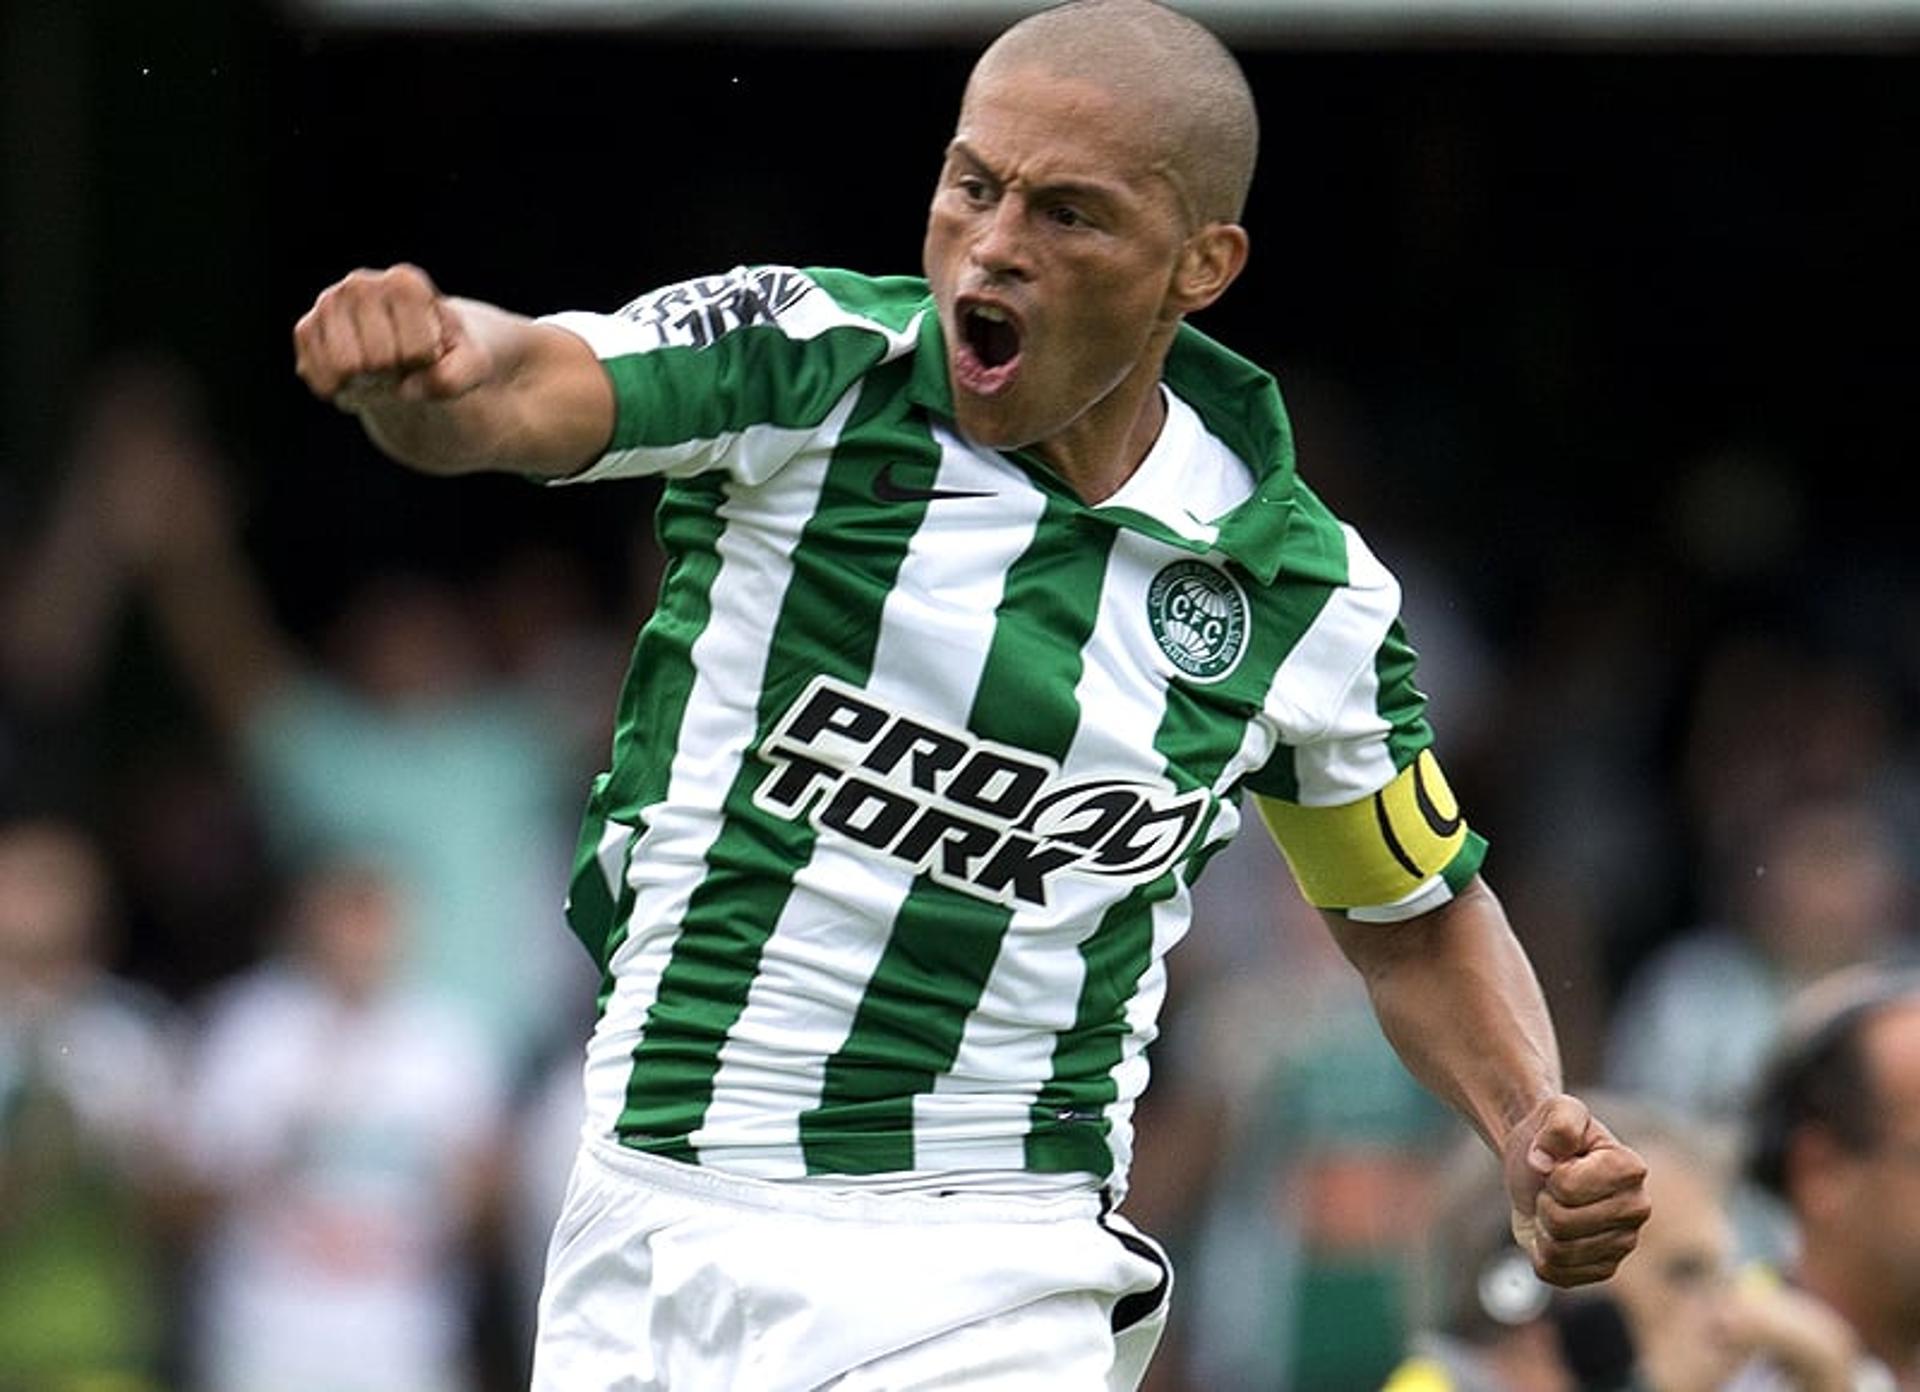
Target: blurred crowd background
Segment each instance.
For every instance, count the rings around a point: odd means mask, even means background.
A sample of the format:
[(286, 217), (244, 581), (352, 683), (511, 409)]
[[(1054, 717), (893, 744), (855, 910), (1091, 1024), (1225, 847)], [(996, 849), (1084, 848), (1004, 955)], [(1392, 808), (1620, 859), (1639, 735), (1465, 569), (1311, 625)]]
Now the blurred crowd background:
[[(242, 1), (7, 0), (0, 45), (0, 1221), (0, 1389), (495, 1392), (521, 1379), (540, 1253), (575, 1135), (574, 1072), (597, 985), (558, 912), (575, 816), (602, 755), (627, 648), (658, 583), (646, 484), (545, 492), (508, 478), (426, 482), (380, 460), (349, 421), (306, 397), (291, 373), (290, 326), (322, 286), (354, 266), (415, 260), (448, 289), (529, 311), (614, 307), (653, 285), (754, 260), (917, 271), (921, 216), (967, 68), (995, 19), (906, 33), (751, 22), (570, 28), (356, 25)], [(1920, 29), (1570, 44), (1489, 26), (1432, 42), (1386, 31), (1291, 34), (1279, 23), (1235, 32), (1265, 123), (1249, 273), (1200, 325), (1277, 372), (1295, 417), (1303, 472), (1400, 573), (1444, 759), (1559, 1019), (1570, 1076), (1734, 1129), (1788, 992), (1838, 965), (1906, 958), (1920, 942), (1920, 570), (1912, 541)], [(1161, 1389), (1378, 1387), (1412, 1321), (1408, 1272), (1456, 1126), (1407, 1080), (1374, 1029), (1358, 985), (1257, 835), (1211, 868), (1170, 996), (1129, 1207), (1173, 1248), (1184, 1276)], [(1778, 1233), (1756, 1212), (1740, 1240), (1762, 1254)]]

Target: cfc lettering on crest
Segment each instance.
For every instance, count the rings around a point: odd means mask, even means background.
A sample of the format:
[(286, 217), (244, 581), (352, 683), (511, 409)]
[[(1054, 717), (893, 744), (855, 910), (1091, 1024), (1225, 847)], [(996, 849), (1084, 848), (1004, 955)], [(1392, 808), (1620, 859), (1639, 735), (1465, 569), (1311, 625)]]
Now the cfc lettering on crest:
[(1167, 782), (1116, 778), (1061, 779), (1057, 765), (1040, 756), (887, 709), (859, 689), (825, 676), (817, 678), (782, 716), (757, 752), (770, 769), (752, 796), (757, 807), (787, 819), (807, 818), (816, 828), (961, 892), (1007, 906), (1046, 905), (1051, 878), (1061, 874), (1137, 885), (1158, 877), (1179, 859), (1199, 832), (1210, 796), (1205, 788), (1180, 792)]
[(1223, 571), (1198, 560), (1179, 560), (1161, 569), (1149, 584), (1147, 596), (1148, 622), (1159, 647), (1181, 673), (1201, 684), (1222, 680), (1236, 668), (1246, 643), (1248, 603), (1237, 582)]

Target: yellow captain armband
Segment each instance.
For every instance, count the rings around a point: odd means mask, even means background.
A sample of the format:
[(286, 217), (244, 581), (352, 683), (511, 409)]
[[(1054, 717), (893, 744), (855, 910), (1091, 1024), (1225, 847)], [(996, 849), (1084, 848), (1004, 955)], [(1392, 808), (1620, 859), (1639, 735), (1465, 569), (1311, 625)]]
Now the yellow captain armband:
[(1385, 787), (1366, 799), (1335, 806), (1309, 806), (1256, 795), (1257, 810), (1284, 854), (1306, 900), (1318, 908), (1344, 912), (1357, 919), (1388, 921), (1409, 917), (1444, 903), (1479, 867), (1486, 845), (1468, 826), (1431, 750), (1423, 750)]
[(1391, 1374), (1381, 1392), (1453, 1392), (1455, 1384), (1447, 1369), (1437, 1361), (1421, 1357), (1412, 1357), (1400, 1364)]

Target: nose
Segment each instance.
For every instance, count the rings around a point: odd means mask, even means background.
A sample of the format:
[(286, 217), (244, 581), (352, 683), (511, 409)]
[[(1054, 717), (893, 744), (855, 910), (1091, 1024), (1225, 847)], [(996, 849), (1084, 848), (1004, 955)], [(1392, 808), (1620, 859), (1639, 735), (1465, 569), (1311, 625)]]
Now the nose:
[(978, 228), (972, 250), (973, 261), (989, 275), (1025, 277), (1029, 271), (1026, 235), (1026, 216), (1023, 202), (1016, 193), (1008, 192), (992, 204)]

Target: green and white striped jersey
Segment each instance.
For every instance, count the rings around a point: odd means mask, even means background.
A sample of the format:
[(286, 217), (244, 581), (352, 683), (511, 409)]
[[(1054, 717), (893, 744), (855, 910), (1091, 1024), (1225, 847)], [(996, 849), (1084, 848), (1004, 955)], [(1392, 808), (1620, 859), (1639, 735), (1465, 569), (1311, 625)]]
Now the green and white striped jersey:
[[(1162, 959), (1188, 928), (1190, 883), (1237, 828), (1243, 788), (1302, 807), (1352, 805), (1392, 784), (1431, 741), (1390, 574), (1295, 478), (1286, 416), (1268, 375), (1187, 328), (1167, 360), (1168, 424), (1133, 478), (1103, 504), (1087, 506), (1034, 456), (975, 448), (954, 433), (942, 337), (924, 281), (761, 266), (666, 288), (613, 315), (552, 315), (596, 349), (617, 390), (617, 423), (609, 452), (578, 480), (664, 475), (657, 529), (670, 561), (657, 610), (640, 635), (619, 711), (611, 768), (594, 783), (569, 900), (569, 920), (605, 971), (587, 1069), (589, 1128), (636, 1148), (764, 1178), (969, 1170), (1083, 1173), (1120, 1186), (1166, 981)], [(1408, 912), (1437, 901), (1478, 866), (1480, 842), (1456, 837), (1447, 865), (1421, 872)]]

